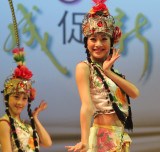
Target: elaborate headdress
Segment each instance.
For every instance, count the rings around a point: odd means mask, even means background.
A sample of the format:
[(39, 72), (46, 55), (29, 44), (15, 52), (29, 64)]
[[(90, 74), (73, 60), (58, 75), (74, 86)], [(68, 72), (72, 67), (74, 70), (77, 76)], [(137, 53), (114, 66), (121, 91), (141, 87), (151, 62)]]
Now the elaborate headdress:
[(99, 32), (103, 32), (107, 34), (110, 37), (114, 39), (114, 44), (119, 42), (119, 40), (121, 36), (121, 29), (120, 31), (119, 27), (115, 26), (115, 21), (112, 15), (111, 16), (107, 7), (104, 3), (104, 2), (108, 0), (91, 0), (93, 1), (97, 4), (96, 5), (92, 7), (92, 9), (85, 15), (82, 23), (83, 25), (83, 33), (85, 37), (87, 37), (92, 34)]
[(13, 94), (14, 93), (23, 92), (27, 94), (31, 100), (34, 100), (35, 96), (35, 89), (32, 88), (32, 83), (31, 78), (33, 75), (31, 71), (25, 66), (25, 57), (26, 53), (24, 52), (22, 47), (20, 50), (19, 39), (18, 33), (16, 20), (12, 3), (13, 2), (9, 0), (9, 1), (11, 8), (12, 12), (13, 20), (16, 36), (16, 40), (17, 48), (13, 49), (12, 53), (14, 54), (13, 57), (17, 64), (17, 68), (14, 71), (11, 76), (7, 78), (4, 84), (4, 98), (7, 95)]
[(7, 78), (4, 84), (4, 98), (7, 94), (8, 95), (15, 93), (22, 92), (26, 93), (31, 100), (34, 100), (35, 96), (35, 89), (32, 88), (32, 83), (31, 78), (33, 75), (31, 71), (25, 66), (25, 52), (23, 52), (23, 48), (19, 49), (20, 48), (16, 48), (11, 52), (14, 53), (13, 57), (14, 59), (17, 63), (17, 67), (14, 71), (11, 76)]

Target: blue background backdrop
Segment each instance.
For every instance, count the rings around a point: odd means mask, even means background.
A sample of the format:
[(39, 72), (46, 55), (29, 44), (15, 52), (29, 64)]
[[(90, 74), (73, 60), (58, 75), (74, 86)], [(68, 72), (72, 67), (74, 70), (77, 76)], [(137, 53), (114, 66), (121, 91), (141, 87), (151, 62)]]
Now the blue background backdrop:
[[(76, 64), (82, 60), (86, 60), (86, 56), (84, 47), (80, 40), (81, 36), (80, 31), (80, 24), (83, 18), (83, 14), (89, 12), (93, 5), (92, 0), (58, 0), (54, 1), (44, 0), (18, 0), (13, 2), (18, 23), (25, 16), (18, 7), (20, 3), (22, 8), (24, 8), (27, 13), (32, 13), (31, 20), (32, 24), (34, 24), (36, 32), (43, 43), (44, 33), (48, 33), (48, 39), (46, 47), (56, 61), (63, 67), (67, 68), (68, 74), (61, 73), (43, 50), (39, 40), (35, 39), (31, 45), (27, 45), (26, 42), (30, 40), (32, 34), (30, 32), (26, 33), (22, 33), (25, 24), (28, 23), (26, 19), (23, 20), (21, 24), (19, 24), (19, 31), (21, 46), (27, 54), (26, 59), (27, 66), (34, 74), (33, 78), (36, 82), (34, 85), (37, 91), (37, 97), (32, 106), (32, 108), (37, 107), (43, 98), (48, 104), (48, 108), (40, 114), (39, 118), (51, 135), (53, 140), (53, 146), (47, 150), (42, 148), (40, 151), (65, 152), (64, 145), (70, 145), (79, 141), (80, 133), (79, 113), (81, 104), (74, 76)], [(107, 4), (111, 15), (115, 16), (119, 15), (116, 9), (120, 9), (125, 15), (121, 21), (123, 25), (121, 28), (124, 34), (128, 33), (135, 29), (135, 25), (137, 16), (142, 13), (147, 20), (147, 24), (139, 29), (140, 34), (147, 40), (149, 57), (148, 58), (147, 70), (143, 78), (140, 80), (144, 68), (145, 52), (144, 43), (138, 38), (134, 32), (125, 39), (122, 55), (115, 64), (115, 67), (121, 72), (126, 75), (127, 79), (135, 84), (140, 89), (140, 97), (134, 101), (131, 98), (134, 124), (135, 128), (133, 133), (129, 133), (132, 136), (133, 142), (131, 150), (135, 152), (159, 152), (160, 148), (159, 144), (160, 140), (160, 105), (159, 98), (160, 88), (159, 83), (160, 71), (159, 67), (160, 63), (160, 53), (159, 49), (160, 45), (159, 38), (160, 33), (159, 30), (160, 26), (159, 11), (160, 0), (151, 1), (141, 0), (127, 1), (129, 0), (108, 0)], [(7, 76), (11, 74), (10, 70), (11, 68), (15, 69), (16, 65), (12, 58), (12, 53), (9, 51), (5, 51), (4, 48), (9, 49), (12, 43), (12, 37), (9, 38), (6, 46), (5, 44), (7, 37), (10, 33), (8, 26), (12, 22), (12, 18), (8, 2), (5, 0), (1, 0), (0, 5), (0, 86), (0, 90), (3, 90), (3, 83)], [(3, 101), (3, 96), (0, 95), (1, 99), (0, 106), (0, 117), (4, 114), (5, 107)], [(74, 35), (77, 41), (73, 38), (70, 41), (72, 30), (74, 30)], [(73, 18), (74, 13), (83, 13), (79, 15), (75, 15), (75, 25), (73, 22)], [(26, 112), (23, 112), (23, 117), (28, 119)], [(139, 24), (143, 22), (142, 18)], [(65, 19), (61, 22), (63, 17)], [(35, 7), (39, 9), (34, 9)], [(64, 16), (66, 11), (66, 16)]]

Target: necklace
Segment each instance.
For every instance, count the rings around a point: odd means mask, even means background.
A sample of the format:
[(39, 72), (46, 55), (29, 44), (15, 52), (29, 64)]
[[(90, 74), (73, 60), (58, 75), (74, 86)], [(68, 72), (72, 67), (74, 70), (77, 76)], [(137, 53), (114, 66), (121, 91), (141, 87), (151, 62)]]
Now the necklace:
[(96, 62), (92, 60), (91, 60), (93, 64), (94, 64), (98, 67), (103, 71), (103, 69), (101, 65)]

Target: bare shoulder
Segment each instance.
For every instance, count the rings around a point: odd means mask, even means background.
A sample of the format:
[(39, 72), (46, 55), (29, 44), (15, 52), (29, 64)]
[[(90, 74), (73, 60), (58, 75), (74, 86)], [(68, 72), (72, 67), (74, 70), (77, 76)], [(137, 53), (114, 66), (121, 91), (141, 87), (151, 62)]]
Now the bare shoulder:
[(5, 121), (0, 121), (0, 141), (1, 145), (3, 140), (4, 141), (7, 137), (8, 140), (10, 137), (10, 126), (8, 122), (6, 121), (8, 120), (3, 120)]
[(10, 132), (10, 128), (9, 121), (7, 120), (1, 120), (0, 123), (0, 135), (3, 134), (5, 133), (3, 132), (8, 132), (6, 131)]
[(6, 119), (0, 121), (0, 142), (2, 151), (8, 152), (12, 152), (11, 143), (11, 134), (10, 125), (8, 121), (9, 120), (4, 120)]
[(89, 76), (90, 72), (89, 67), (90, 66), (86, 64), (88, 63), (82, 62), (81, 62), (77, 64), (76, 69), (76, 76), (78, 73), (78, 76)]

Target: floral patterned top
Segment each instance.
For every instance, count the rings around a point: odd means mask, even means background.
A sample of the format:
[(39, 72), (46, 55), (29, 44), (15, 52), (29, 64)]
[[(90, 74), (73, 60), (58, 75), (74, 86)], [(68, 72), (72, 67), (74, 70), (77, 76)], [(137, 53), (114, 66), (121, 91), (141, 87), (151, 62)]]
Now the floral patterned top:
[[(98, 74), (94, 68), (87, 60), (82, 62), (86, 63), (89, 67), (90, 71), (90, 92), (93, 105), (94, 114), (94, 118), (99, 114), (111, 114), (116, 112), (113, 109), (112, 104), (108, 95), (108, 93), (104, 86), (104, 85), (101, 79), (98, 75)], [(120, 88), (108, 77), (102, 72), (102, 67), (96, 63), (95, 63), (99, 70), (103, 76), (107, 84), (108, 85), (112, 95), (113, 95), (114, 101), (118, 106), (122, 112), (124, 112), (127, 116), (128, 114), (128, 104), (126, 95), (124, 91)], [(118, 72), (117, 70), (116, 72)]]
[[(33, 137), (33, 130), (31, 126), (27, 121), (23, 121), (23, 123), (22, 123), (17, 120), (13, 118), (14, 120), (14, 127), (15, 125), (17, 135), (20, 142), (21, 149), (26, 152), (35, 152), (35, 149)], [(11, 133), (11, 141), (12, 151), (14, 152), (18, 152), (18, 149), (14, 141), (14, 138), (12, 132)], [(0, 121), (7, 121), (9, 124), (9, 119), (7, 115), (4, 115), (4, 116), (0, 118)], [(38, 141), (39, 143), (39, 139), (38, 137)], [(1, 146), (0, 144), (0, 148), (1, 150)]]

